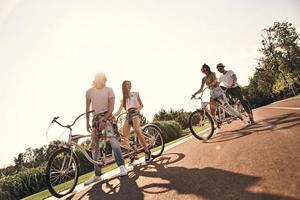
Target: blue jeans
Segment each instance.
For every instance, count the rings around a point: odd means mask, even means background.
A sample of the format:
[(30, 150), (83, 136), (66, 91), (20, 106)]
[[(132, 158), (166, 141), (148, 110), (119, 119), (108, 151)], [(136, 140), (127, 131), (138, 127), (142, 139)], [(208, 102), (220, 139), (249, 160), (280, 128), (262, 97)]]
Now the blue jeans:
[[(112, 125), (108, 120), (107, 122), (107, 126), (105, 127), (105, 131), (108, 138), (114, 154), (115, 160), (118, 166), (124, 165), (125, 164), (119, 142), (117, 139), (117, 137), (114, 132)], [(96, 146), (95, 150), (92, 150), (92, 155), (94, 160), (99, 160), (100, 156), (99, 137), (97, 136), (95, 136), (96, 142)], [(95, 176), (100, 176), (101, 174), (101, 169), (98, 165), (94, 165)]]

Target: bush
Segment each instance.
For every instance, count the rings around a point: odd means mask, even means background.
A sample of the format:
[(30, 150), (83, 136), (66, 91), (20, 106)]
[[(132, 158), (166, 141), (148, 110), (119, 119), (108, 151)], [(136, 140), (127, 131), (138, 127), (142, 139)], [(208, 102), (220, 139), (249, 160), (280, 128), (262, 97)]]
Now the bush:
[(1, 199), (19, 199), (46, 188), (45, 173), (45, 167), (37, 167), (39, 168), (24, 169), (17, 174), (10, 176), (6, 176), (1, 178), (0, 181), (0, 195)]
[(183, 131), (182, 133), (181, 127), (179, 123), (173, 120), (169, 121), (158, 121), (154, 122), (162, 131), (162, 135), (166, 143), (167, 142), (168, 142), (178, 138), (184, 135)]
[(189, 115), (192, 113), (184, 111), (183, 109), (177, 110), (171, 109), (168, 111), (164, 109), (161, 109), (159, 112), (154, 115), (154, 121), (166, 121), (173, 120), (179, 123), (181, 127), (181, 128), (185, 129), (188, 128), (188, 123)]

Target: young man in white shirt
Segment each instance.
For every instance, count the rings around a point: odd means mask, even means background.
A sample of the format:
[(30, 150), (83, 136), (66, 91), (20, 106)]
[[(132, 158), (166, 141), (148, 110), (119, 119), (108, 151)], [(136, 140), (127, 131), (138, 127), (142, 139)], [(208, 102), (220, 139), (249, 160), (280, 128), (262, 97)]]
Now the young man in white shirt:
[(243, 97), (241, 88), (239, 84), (237, 82), (237, 78), (235, 73), (231, 70), (225, 70), (225, 66), (221, 63), (220, 62), (217, 66), (217, 70), (222, 74), (219, 78), (219, 82), (224, 84), (224, 85), (227, 89), (227, 93), (233, 97), (239, 99), (244, 109), (248, 114), (249, 116), (249, 120), (252, 122), (250, 123), (254, 123), (253, 114), (250, 106), (247, 100)]
[[(90, 120), (89, 113), (86, 118), (86, 125), (87, 131), (93, 134), (91, 146), (92, 150), (92, 155), (94, 160), (98, 160), (100, 156), (99, 140), (98, 132), (105, 129), (106, 135), (109, 139), (115, 158), (117, 164), (120, 168), (120, 176), (127, 175), (127, 170), (125, 167), (125, 165), (119, 142), (116, 137), (113, 126), (111, 121), (112, 115), (114, 108), (115, 97), (112, 88), (106, 86), (106, 78), (105, 74), (101, 72), (102, 73), (97, 73), (93, 82), (93, 87), (86, 91), (86, 112), (89, 112), (91, 107), (95, 111), (93, 114), (92, 127), (90, 124)], [(95, 165), (94, 168), (95, 172), (95, 176), (86, 182), (85, 181), (85, 185), (88, 185), (92, 183), (97, 182), (101, 180), (101, 170), (99, 166)]]

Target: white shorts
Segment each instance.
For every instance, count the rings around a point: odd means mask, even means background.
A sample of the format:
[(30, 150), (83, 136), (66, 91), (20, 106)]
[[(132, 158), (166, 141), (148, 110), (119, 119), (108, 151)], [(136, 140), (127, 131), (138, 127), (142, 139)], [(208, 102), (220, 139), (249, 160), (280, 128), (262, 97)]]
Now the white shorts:
[(221, 87), (217, 87), (213, 89), (210, 91), (210, 94), (211, 98), (216, 99), (220, 98), (222, 95), (222, 97), (226, 97), (226, 96), (222, 88)]

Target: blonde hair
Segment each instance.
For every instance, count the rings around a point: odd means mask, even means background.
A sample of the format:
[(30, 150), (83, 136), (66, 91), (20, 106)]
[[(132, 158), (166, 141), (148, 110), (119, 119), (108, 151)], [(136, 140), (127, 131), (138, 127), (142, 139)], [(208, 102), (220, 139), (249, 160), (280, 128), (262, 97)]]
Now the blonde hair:
[(106, 76), (104, 72), (100, 72), (96, 73), (96, 74), (94, 78), (94, 80), (92, 84), (93, 86), (98, 87), (101, 85), (105, 85), (107, 80)]

